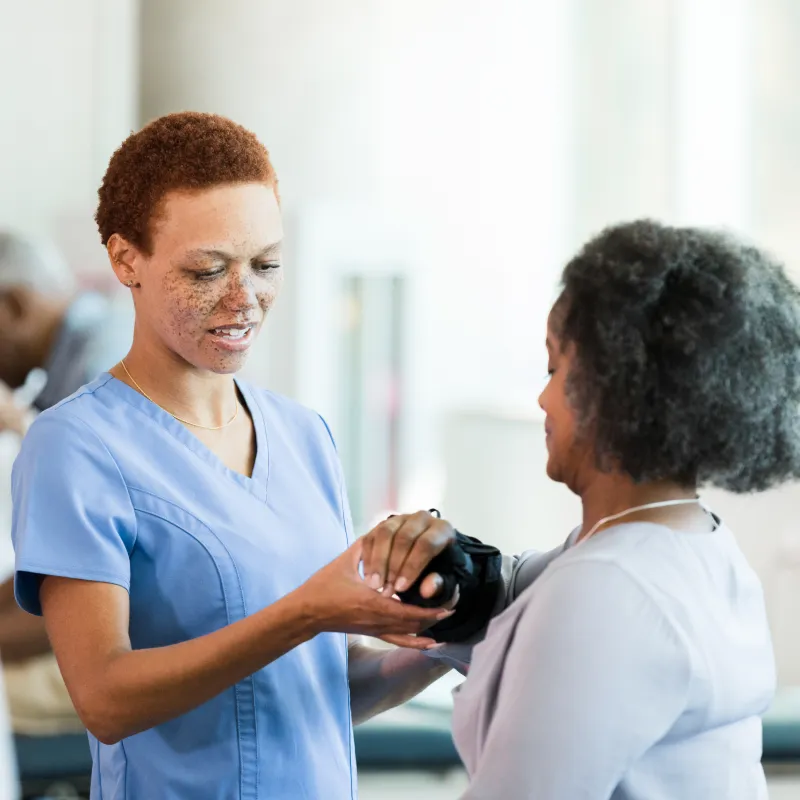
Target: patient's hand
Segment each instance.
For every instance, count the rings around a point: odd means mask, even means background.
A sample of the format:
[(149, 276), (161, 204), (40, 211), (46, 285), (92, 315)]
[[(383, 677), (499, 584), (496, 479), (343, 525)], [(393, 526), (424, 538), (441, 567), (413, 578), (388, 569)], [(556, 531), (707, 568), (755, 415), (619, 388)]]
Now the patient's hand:
[[(362, 559), (366, 582), (374, 589), (380, 589), (391, 594), (404, 591), (414, 583), (427, 564), (436, 556), (456, 540), (456, 534), (451, 524), (425, 511), (420, 511), (414, 514), (393, 516), (378, 525), (365, 535)], [(424, 579), (420, 588), (420, 594), (427, 599), (433, 597), (441, 591), (443, 583), (439, 575), (432, 573)], [(458, 598), (456, 593), (447, 605), (453, 608)]]
[(12, 431), (21, 437), (25, 435), (34, 415), (30, 408), (19, 403), (11, 389), (4, 383), (0, 381), (0, 431)]

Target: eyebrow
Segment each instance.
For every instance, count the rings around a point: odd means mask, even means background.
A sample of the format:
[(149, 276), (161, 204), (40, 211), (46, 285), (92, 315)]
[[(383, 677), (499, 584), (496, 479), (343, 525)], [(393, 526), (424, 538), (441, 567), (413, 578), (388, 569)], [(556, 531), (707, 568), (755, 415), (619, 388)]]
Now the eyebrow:
[[(212, 248), (199, 248), (187, 252), (183, 258), (191, 260), (212, 257), (229, 262), (235, 260), (237, 257), (225, 251)], [(267, 246), (254, 256), (251, 260), (275, 255), (280, 252), (283, 240), (279, 240)]]

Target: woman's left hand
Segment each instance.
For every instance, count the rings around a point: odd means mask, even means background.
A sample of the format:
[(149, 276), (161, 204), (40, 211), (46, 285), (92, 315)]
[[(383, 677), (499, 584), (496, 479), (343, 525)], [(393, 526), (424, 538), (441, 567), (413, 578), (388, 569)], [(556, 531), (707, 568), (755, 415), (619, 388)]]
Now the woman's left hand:
[[(426, 565), (437, 555), (456, 540), (456, 533), (451, 524), (426, 511), (420, 511), (413, 514), (393, 516), (378, 525), (364, 536), (362, 557), (365, 580), (370, 587), (377, 590), (383, 588), (384, 593), (392, 594), (406, 590), (415, 582)], [(419, 592), (426, 598), (435, 596), (442, 589), (442, 580), (437, 574), (433, 573), (425, 577)]]

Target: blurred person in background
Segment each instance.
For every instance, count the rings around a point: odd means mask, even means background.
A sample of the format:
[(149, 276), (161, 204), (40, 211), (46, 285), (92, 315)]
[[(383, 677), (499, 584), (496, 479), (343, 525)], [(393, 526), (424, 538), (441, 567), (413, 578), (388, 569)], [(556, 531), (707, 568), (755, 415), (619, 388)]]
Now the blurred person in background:
[[(775, 692), (775, 665), (762, 588), (726, 523), (701, 503), (697, 490), (707, 484), (740, 493), (760, 492), (800, 476), (800, 293), (781, 267), (763, 253), (724, 234), (641, 221), (612, 227), (589, 242), (564, 270), (561, 294), (550, 313), (546, 340), (549, 382), (538, 401), (546, 414), (547, 474), (581, 497), (584, 520), (561, 547), (547, 554), (528, 553), (507, 561), (503, 579), (486, 580), (487, 569), (440, 628), (453, 628), (481, 609), (496, 614), (475, 649), (450, 637), (437, 654), (470, 663), (467, 680), (455, 696), (454, 739), (471, 779), (463, 800), (651, 800), (760, 800), (768, 795), (762, 764), (762, 718)], [(364, 573), (400, 591), (419, 579), (421, 558), (397, 532), (402, 516), (377, 526), (364, 542)], [(435, 627), (427, 635), (445, 641)]]
[(0, 800), (18, 800), (20, 795), (18, 783), (18, 777), (16, 761), (12, 743), (11, 726), (6, 701), (2, 671), (0, 671)]
[[(61, 401), (119, 359), (132, 339), (129, 322), (113, 302), (96, 293), (79, 291), (73, 273), (52, 243), (10, 231), (0, 231), (0, 431), (21, 439), (37, 414)], [(13, 598), (13, 568), (0, 576), (0, 649), (14, 730), (18, 733), (36, 735), (82, 730), (51, 651), (43, 621), (22, 611)], [(25, 383), (34, 372), (43, 376), (28, 404), (19, 398), (31, 387)], [(6, 506), (12, 503), (6, 489)]]
[[(96, 221), (114, 273), (132, 294), (135, 310), (133, 345), (125, 358), (60, 405), (42, 413), (28, 430), (12, 474), (17, 600), (26, 611), (42, 614), (71, 697), (89, 732), (93, 762), (91, 798), (161, 798), (165, 800), (281, 800), (354, 798), (356, 781), (352, 726), (415, 695), (448, 669), (418, 652), (434, 642), (413, 636), (451, 611), (410, 607), (369, 588), (359, 574), (360, 540), (355, 543), (341, 468), (329, 428), (318, 413), (236, 378), (281, 288), (283, 228), (275, 173), (266, 149), (251, 132), (220, 116), (187, 112), (159, 118), (128, 138), (113, 155), (100, 189)], [(435, 548), (455, 535), (446, 522), (416, 514), (419, 549)], [(367, 646), (358, 634), (377, 635), (404, 647), (388, 650)]]
[[(117, 360), (108, 361), (108, 357), (118, 356), (121, 347), (129, 346), (132, 331), (126, 327), (127, 320), (117, 318), (114, 304), (98, 293), (78, 291), (76, 280), (64, 259), (51, 243), (9, 231), (0, 231), (0, 400), (0, 430), (9, 430), (23, 436), (34, 415), (64, 399)], [(14, 402), (12, 390), (20, 389), (33, 370), (44, 370), (46, 381), (29, 408)]]

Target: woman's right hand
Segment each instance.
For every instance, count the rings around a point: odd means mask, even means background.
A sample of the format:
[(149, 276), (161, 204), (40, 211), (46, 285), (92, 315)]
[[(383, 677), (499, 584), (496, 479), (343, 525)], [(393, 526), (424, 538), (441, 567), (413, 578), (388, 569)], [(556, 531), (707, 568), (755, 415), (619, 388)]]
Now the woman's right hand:
[(305, 609), (311, 615), (313, 627), (320, 632), (340, 632), (378, 637), (416, 634), (451, 615), (453, 611), (442, 608), (422, 608), (402, 603), (397, 599), (369, 587), (358, 572), (362, 556), (363, 539), (359, 539), (337, 558), (314, 574), (297, 591), (303, 598)]

